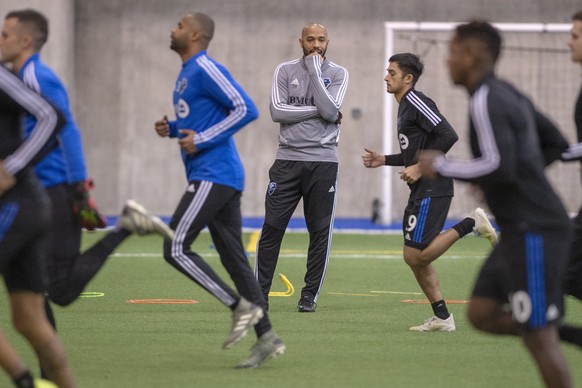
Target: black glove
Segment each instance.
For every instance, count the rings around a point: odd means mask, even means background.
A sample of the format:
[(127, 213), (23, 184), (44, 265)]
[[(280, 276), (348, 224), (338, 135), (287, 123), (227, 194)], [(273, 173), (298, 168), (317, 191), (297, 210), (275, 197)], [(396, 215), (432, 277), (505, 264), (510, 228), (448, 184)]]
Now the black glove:
[(73, 212), (79, 219), (82, 227), (88, 230), (94, 230), (98, 228), (103, 228), (107, 226), (105, 217), (101, 215), (97, 208), (94, 200), (90, 194), (89, 191), (93, 189), (94, 183), (91, 178), (87, 178), (85, 181), (81, 181), (73, 184), (70, 187), (72, 195), (73, 205)]

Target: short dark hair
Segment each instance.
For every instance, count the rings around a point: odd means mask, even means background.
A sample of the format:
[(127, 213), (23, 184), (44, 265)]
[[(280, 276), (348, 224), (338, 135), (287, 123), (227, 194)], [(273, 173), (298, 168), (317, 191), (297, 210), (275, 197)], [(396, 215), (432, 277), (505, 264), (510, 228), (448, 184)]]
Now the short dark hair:
[(398, 66), (402, 71), (406, 75), (411, 74), (413, 77), (413, 85), (415, 85), (422, 74), (423, 73), (424, 65), (418, 56), (414, 54), (410, 53), (399, 53), (393, 55), (389, 58), (389, 62), (397, 62)]
[(495, 63), (499, 57), (501, 50), (501, 44), (502, 40), (501, 35), (498, 29), (488, 22), (479, 20), (475, 20), (468, 23), (459, 25), (456, 28), (455, 39), (463, 40), (468, 39), (476, 39), (483, 43), (494, 61)]
[(196, 22), (200, 25), (201, 31), (206, 39), (208, 44), (212, 39), (214, 34), (215, 24), (213, 20), (209, 15), (199, 12), (192, 12), (191, 14)]
[(575, 21), (582, 21), (582, 10), (581, 10), (577, 12), (572, 16), (572, 20)]
[(17, 18), (20, 23), (25, 25), (32, 30), (31, 34), (33, 38), (33, 47), (35, 51), (39, 51), (47, 41), (49, 32), (48, 21), (46, 17), (38, 11), (31, 9), (26, 9), (22, 10), (18, 10), (9, 12), (4, 19)]

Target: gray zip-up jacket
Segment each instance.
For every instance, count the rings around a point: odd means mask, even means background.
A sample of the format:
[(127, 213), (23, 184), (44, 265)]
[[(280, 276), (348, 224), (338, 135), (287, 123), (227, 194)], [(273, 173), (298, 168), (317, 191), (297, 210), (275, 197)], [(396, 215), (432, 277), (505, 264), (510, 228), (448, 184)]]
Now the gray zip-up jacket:
[(346, 69), (328, 60), (323, 60), (318, 56), (310, 56), (283, 63), (277, 67), (274, 74), (270, 108), (271, 116), (274, 122), (280, 123), (279, 146), (276, 158), (285, 160), (338, 162), (337, 150), (340, 128), (338, 121), (339, 113), (347, 88), (349, 75)]

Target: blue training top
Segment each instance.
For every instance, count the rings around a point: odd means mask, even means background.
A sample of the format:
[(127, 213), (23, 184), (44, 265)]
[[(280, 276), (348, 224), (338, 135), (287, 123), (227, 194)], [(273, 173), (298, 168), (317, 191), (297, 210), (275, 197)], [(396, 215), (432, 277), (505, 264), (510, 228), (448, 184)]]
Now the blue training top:
[(258, 118), (258, 111), (252, 100), (236, 82), (224, 67), (206, 55), (206, 51), (201, 51), (183, 63), (182, 69), (178, 77), (173, 95), (176, 121), (169, 121), (170, 137), (185, 137), (178, 132), (183, 129), (195, 130), (194, 142), (197, 149), (195, 154), (189, 155), (182, 150), (182, 158), (185, 166), (188, 181), (204, 180), (231, 187), (242, 192), (244, 188), (244, 170), (232, 136), (248, 123)]
[[(33, 54), (25, 63), (18, 74), (25, 84), (40, 94), (60, 110), (66, 119), (66, 123), (57, 136), (58, 146), (54, 149), (36, 165), (35, 169), (44, 187), (49, 187), (61, 184), (70, 184), (85, 180), (87, 175), (80, 132), (74, 121), (71, 111), (67, 93), (63, 84), (53, 71), (41, 61), (38, 54)], [(29, 136), (36, 123), (36, 119), (32, 115), (27, 115), (25, 121), (25, 137)]]

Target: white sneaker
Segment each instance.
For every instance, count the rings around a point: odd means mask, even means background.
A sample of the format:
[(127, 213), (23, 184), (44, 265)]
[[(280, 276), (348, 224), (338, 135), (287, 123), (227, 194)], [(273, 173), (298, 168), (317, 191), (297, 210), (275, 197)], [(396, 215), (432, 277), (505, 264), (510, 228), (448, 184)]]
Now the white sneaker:
[(493, 246), (497, 245), (498, 241), (498, 235), (495, 229), (490, 222), (488, 217), (484, 210), (478, 207), (468, 217), (475, 219), (475, 225), (473, 229), (474, 233), (479, 236), (486, 238), (491, 244)]
[(150, 214), (144, 207), (133, 200), (128, 200), (123, 209), (122, 214), (117, 222), (117, 226), (136, 233), (143, 235), (151, 233), (156, 233), (171, 241), (174, 237), (174, 232), (159, 218)]
[(410, 327), (410, 331), (424, 332), (433, 331), (452, 332), (456, 330), (453, 314), (451, 314), (448, 318), (444, 320), (434, 316), (426, 320), (422, 325)]

